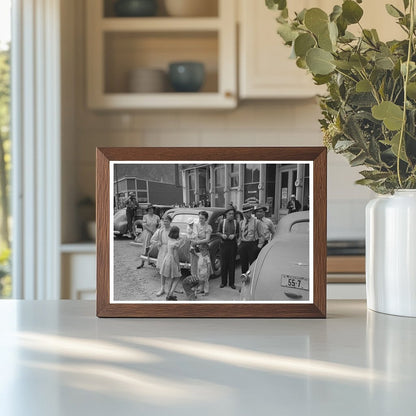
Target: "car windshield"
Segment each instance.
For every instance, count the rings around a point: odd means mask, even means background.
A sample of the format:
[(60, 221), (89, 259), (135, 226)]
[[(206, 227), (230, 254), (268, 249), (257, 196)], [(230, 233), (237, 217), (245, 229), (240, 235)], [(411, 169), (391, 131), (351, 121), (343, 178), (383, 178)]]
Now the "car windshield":
[(190, 220), (193, 220), (195, 224), (196, 223), (200, 220), (199, 219), (198, 213), (181, 213), (174, 215), (172, 220), (172, 224), (177, 226), (179, 227), (181, 232), (186, 232), (187, 226)]
[(291, 225), (290, 232), (293, 233), (305, 234), (309, 233), (309, 221), (298, 221), (300, 222), (296, 222)]

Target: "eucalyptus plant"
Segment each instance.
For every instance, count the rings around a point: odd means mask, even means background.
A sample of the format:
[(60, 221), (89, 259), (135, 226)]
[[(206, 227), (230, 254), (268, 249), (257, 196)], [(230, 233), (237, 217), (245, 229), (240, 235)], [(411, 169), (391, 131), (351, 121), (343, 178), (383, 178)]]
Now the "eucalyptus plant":
[[(404, 32), (404, 39), (382, 42), (375, 29), (362, 28), (360, 22), (364, 12), (361, 6), (362, 0), (345, 0), (340, 4), (335, 5), (329, 14), (319, 8), (303, 9), (290, 18), (286, 0), (266, 0), (266, 5), (271, 9), (278, 10), (278, 33), (286, 44), (292, 48), (292, 55), (296, 60), (296, 65), (310, 72), (316, 85), (326, 85), (327, 94), (319, 98), (323, 118), (320, 120), (325, 146), (347, 157), (351, 166), (366, 166), (365, 170), (361, 171), (362, 178), (356, 182), (382, 194), (390, 193), (399, 188), (416, 189), (416, 84), (414, 0), (404, 0), (401, 9), (389, 4), (383, 6)], [(348, 30), (353, 25), (357, 26), (356, 35)]]

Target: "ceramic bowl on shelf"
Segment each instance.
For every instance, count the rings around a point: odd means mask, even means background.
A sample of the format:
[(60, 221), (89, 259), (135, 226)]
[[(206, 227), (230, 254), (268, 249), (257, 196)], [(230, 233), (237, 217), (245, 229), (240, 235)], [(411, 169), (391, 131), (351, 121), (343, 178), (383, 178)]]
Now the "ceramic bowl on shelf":
[(184, 61), (182, 62), (176, 62), (170, 63), (169, 68), (169, 79), (173, 89), (177, 92), (198, 92), (201, 88), (204, 82), (205, 78), (205, 68), (203, 63), (199, 62)]
[(176, 17), (209, 17), (218, 15), (218, 0), (165, 0), (165, 5), (166, 11), (169, 16)]
[(114, 5), (114, 9), (116, 16), (121, 17), (146, 17), (155, 16), (157, 12), (157, 0), (118, 0)]
[(130, 71), (128, 77), (128, 92), (133, 93), (161, 93), (166, 92), (167, 88), (167, 75), (165, 71), (160, 69), (146, 68), (137, 68)]

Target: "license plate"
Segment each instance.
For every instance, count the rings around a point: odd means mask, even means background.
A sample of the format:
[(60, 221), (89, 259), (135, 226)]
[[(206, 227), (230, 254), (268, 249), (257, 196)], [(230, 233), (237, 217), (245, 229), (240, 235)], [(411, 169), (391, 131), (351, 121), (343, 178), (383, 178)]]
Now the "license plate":
[(296, 289), (309, 290), (309, 279), (300, 277), (282, 274), (281, 277), (281, 286), (284, 287)]

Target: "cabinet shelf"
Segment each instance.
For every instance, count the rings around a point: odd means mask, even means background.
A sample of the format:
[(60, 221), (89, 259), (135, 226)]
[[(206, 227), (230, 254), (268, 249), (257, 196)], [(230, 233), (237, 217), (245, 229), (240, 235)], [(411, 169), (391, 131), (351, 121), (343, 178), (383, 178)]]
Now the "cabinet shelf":
[[(237, 104), (236, 3), (229, 0), (218, 0), (218, 15), (213, 17), (169, 17), (165, 16), (134, 18), (115, 17), (104, 13), (104, 0), (90, 0), (86, 2), (87, 14), (87, 102), (89, 108), (98, 110), (143, 109), (205, 109), (226, 109), (235, 108)], [(148, 94), (129, 92), (136, 89), (130, 87), (129, 78), (132, 71), (143, 68), (162, 70), (167, 74), (170, 63), (180, 61), (196, 61), (204, 64), (206, 77), (200, 92), (196, 93), (172, 93), (172, 86), (168, 85), (159, 92)]]
[(118, 94), (104, 94), (98, 98), (94, 105), (95, 108), (103, 110), (116, 108), (125, 110), (132, 109), (198, 109), (209, 108), (213, 109), (220, 108), (235, 108), (235, 97), (231, 94), (221, 95), (217, 93), (164, 93), (146, 94), (120, 93)]
[(204, 31), (216, 31), (220, 29), (221, 25), (221, 20), (215, 17), (199, 18), (184, 18), (162, 17), (157, 17), (153, 18), (105, 18), (101, 20), (101, 30), (108, 32), (116, 31), (117, 32), (130, 31), (143, 32), (191, 31), (195, 32)]

